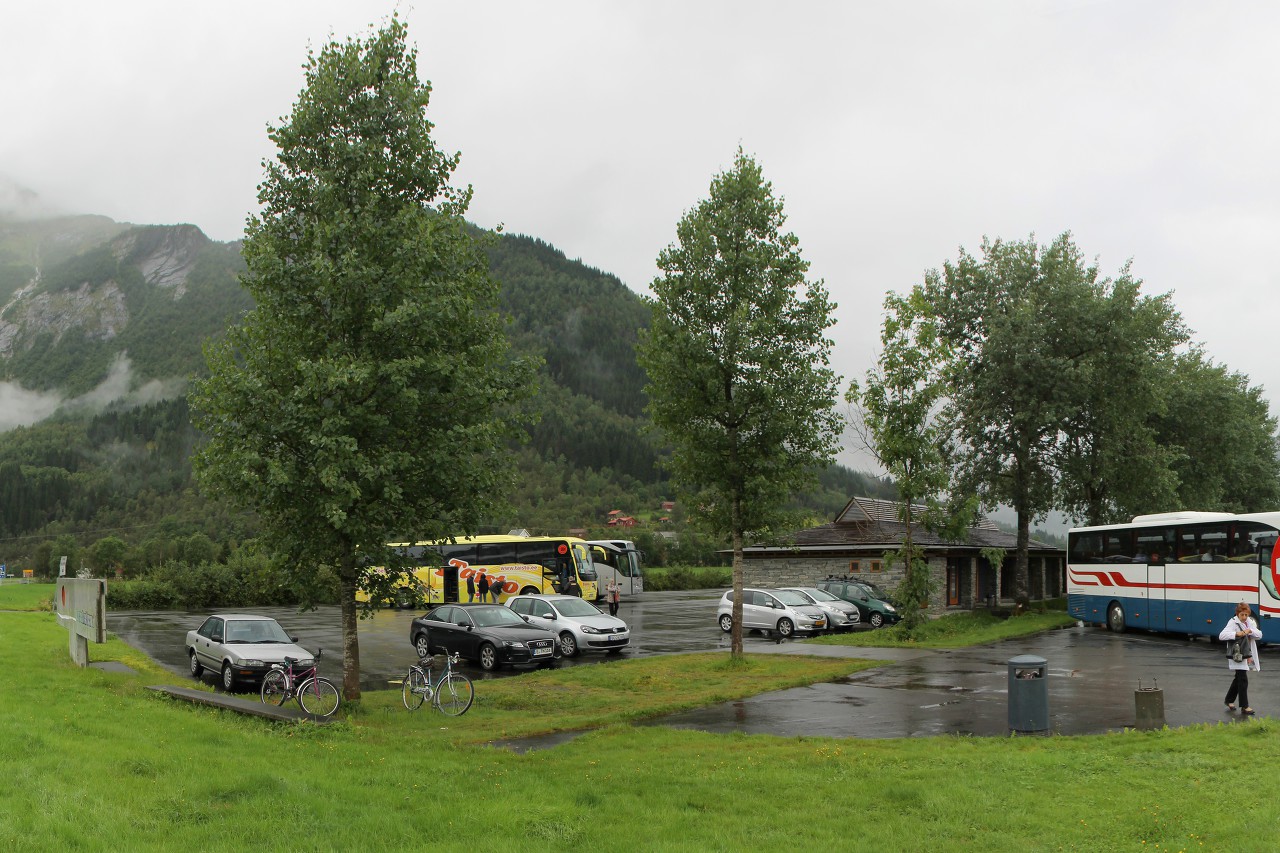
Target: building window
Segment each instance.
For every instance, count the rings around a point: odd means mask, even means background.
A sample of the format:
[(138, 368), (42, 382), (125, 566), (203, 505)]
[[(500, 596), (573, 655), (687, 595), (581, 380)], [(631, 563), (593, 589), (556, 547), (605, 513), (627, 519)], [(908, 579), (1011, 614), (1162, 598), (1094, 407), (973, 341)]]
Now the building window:
[(871, 560), (870, 563), (870, 567), (869, 571), (874, 572), (878, 572), (882, 571), (882, 565), (880, 560)]
[(852, 560), (849, 564), (849, 573), (858, 573), (861, 571), (860, 564), (859, 560)]

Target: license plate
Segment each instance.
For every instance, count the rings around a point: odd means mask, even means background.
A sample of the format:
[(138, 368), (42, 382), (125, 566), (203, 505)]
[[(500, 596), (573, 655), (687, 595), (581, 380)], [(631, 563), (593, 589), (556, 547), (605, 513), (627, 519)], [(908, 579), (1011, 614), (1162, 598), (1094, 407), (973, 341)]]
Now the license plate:
[(543, 656), (552, 654), (552, 648), (537, 648), (533, 650), (533, 656)]
[(610, 635), (608, 639), (609, 642), (617, 642), (623, 640), (625, 636), (616, 634), (614, 635)]

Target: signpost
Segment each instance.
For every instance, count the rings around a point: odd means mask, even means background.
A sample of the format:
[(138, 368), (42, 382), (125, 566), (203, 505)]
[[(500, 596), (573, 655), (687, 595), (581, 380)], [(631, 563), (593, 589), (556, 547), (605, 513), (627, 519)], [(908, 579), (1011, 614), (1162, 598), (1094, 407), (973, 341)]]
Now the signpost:
[(88, 667), (88, 642), (105, 643), (105, 607), (106, 583), (102, 580), (59, 577), (54, 600), (58, 622), (69, 631), (69, 647), (72, 660), (79, 666)]

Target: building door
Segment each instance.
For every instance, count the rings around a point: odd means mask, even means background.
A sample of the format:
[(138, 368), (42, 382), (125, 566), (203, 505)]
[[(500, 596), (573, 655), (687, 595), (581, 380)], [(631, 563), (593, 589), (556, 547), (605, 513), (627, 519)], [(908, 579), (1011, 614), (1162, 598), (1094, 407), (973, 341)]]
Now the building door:
[(949, 558), (947, 562), (947, 576), (946, 580), (947, 596), (947, 602), (948, 606), (958, 606), (960, 602), (960, 568), (957, 564), (956, 558)]

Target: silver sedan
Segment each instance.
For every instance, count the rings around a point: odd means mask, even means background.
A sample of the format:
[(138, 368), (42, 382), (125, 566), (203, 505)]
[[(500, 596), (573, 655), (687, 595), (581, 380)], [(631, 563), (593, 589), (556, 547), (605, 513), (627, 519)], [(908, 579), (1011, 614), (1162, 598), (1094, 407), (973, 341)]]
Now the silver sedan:
[(264, 616), (241, 614), (215, 614), (207, 617), (200, 627), (187, 633), (185, 643), (191, 676), (199, 678), (206, 669), (220, 673), (222, 687), (229, 692), (241, 681), (259, 682), (273, 664), (284, 663), (286, 657), (293, 659), (300, 669), (314, 665), (313, 655), (303, 647), (296, 645), (296, 638), (290, 637), (274, 618)]

